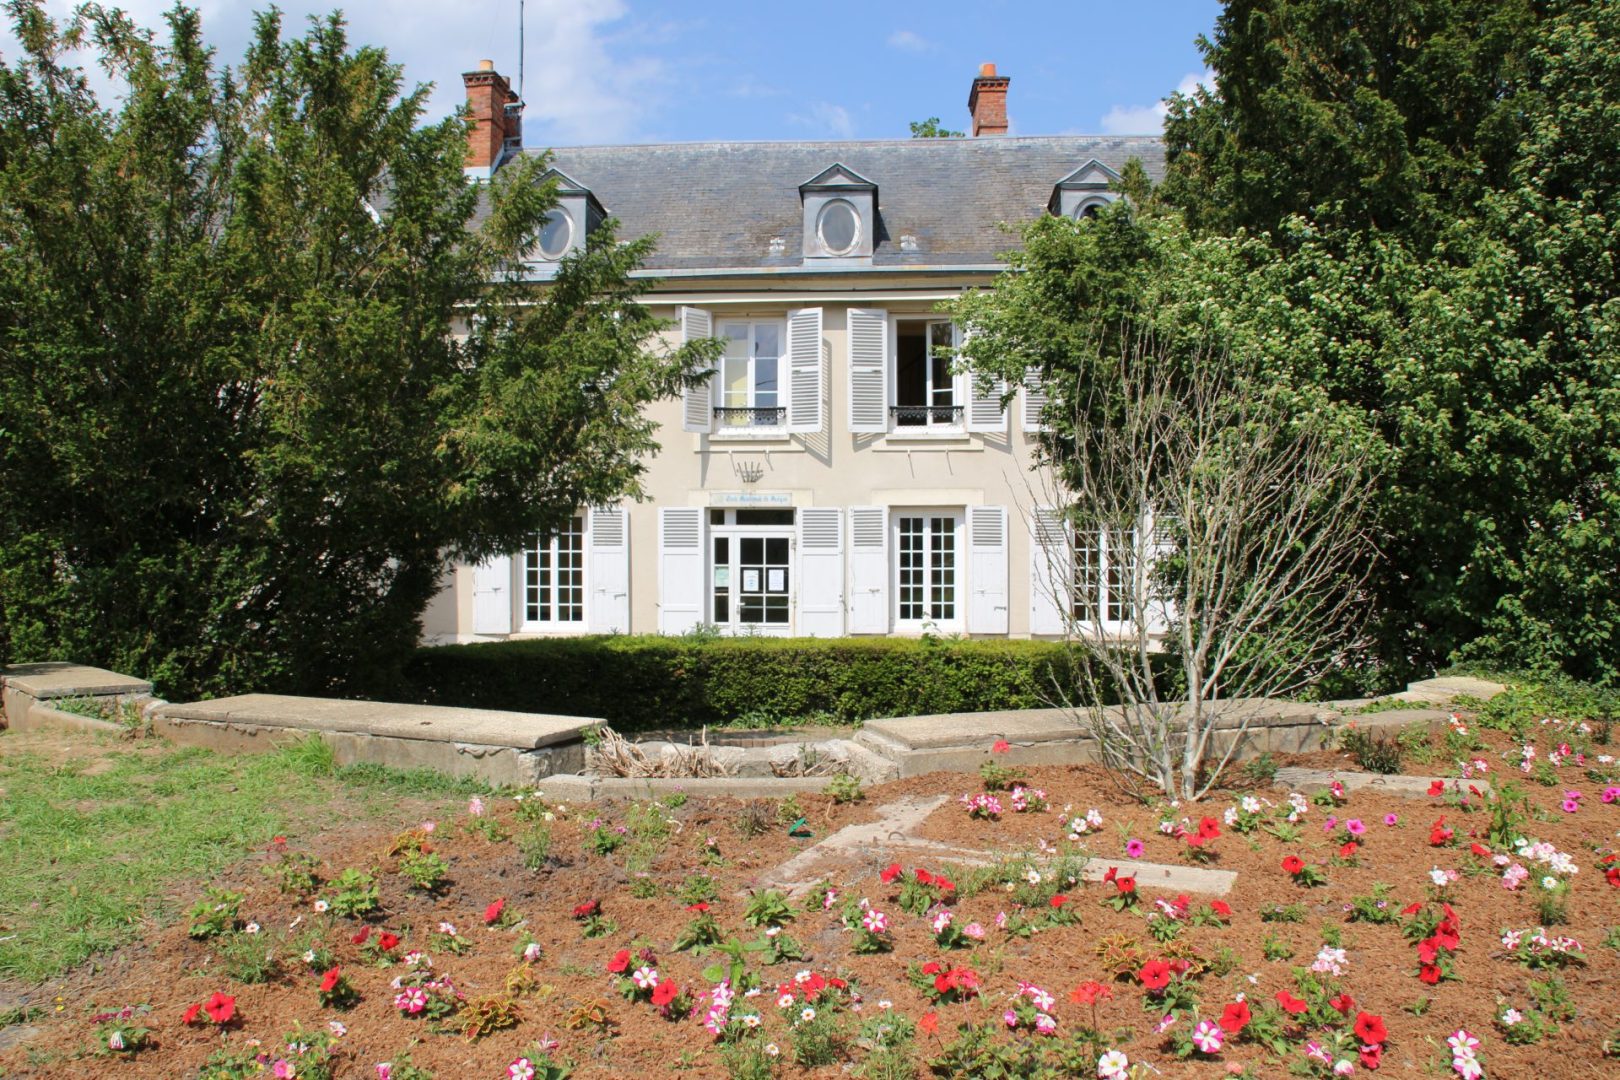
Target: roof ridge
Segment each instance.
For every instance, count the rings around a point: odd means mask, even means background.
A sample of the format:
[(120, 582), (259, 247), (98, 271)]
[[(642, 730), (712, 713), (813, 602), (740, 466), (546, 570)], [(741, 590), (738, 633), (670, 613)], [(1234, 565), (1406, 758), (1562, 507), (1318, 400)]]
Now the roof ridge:
[(877, 145), (928, 148), (946, 145), (975, 145), (994, 146), (1022, 142), (1049, 141), (1105, 141), (1163, 143), (1162, 135), (1080, 134), (1048, 134), (942, 139), (899, 137), (876, 139), (828, 139), (824, 140), (766, 139), (706, 140), (663, 142), (526, 146), (521, 152), (528, 154), (562, 150), (625, 149), (697, 148), (733, 146), (844, 147)]

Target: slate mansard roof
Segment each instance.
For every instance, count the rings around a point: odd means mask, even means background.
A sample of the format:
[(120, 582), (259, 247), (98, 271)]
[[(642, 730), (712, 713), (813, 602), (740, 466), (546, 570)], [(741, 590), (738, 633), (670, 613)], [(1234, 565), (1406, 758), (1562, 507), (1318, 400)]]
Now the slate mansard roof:
[(1046, 212), (1055, 185), (1094, 159), (1117, 174), (1132, 157), (1140, 160), (1152, 181), (1163, 178), (1164, 156), (1161, 139), (1149, 136), (1044, 136), (868, 141), (706, 143), (557, 148), (552, 166), (583, 186), (621, 223), (620, 235), (628, 239), (656, 232), (659, 246), (647, 265), (648, 271), (801, 268), (803, 217), (799, 186), (837, 163), (876, 184), (878, 221), (871, 265), (879, 267), (958, 267), (991, 265), (1016, 242), (999, 224), (1019, 224)]

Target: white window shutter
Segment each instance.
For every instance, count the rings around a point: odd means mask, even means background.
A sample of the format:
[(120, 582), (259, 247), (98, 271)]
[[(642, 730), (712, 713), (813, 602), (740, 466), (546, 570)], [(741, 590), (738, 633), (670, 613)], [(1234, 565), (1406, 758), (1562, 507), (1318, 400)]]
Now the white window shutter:
[(1146, 592), (1151, 597), (1145, 619), (1147, 632), (1151, 634), (1166, 634), (1177, 617), (1178, 609), (1173, 591), (1158, 584), (1155, 579), (1162, 571), (1162, 564), (1175, 554), (1176, 547), (1169, 520), (1150, 511), (1145, 515), (1139, 535), (1146, 538), (1143, 548), (1143, 572), (1149, 575)]
[(500, 554), (477, 564), (472, 568), (473, 584), (473, 633), (507, 635), (512, 632), (514, 623), (513, 582), (512, 557)]
[(888, 429), (889, 326), (887, 310), (851, 308), (848, 312), (849, 368), (849, 430), (854, 433), (885, 433)]
[(967, 630), (971, 633), (1004, 634), (1008, 632), (1008, 565), (1007, 510), (999, 506), (970, 506), (967, 510), (968, 523), (970, 600), (967, 612)]
[(1026, 371), (1023, 380), (1023, 411), (1022, 422), (1025, 432), (1047, 431), (1043, 415), (1048, 400), (1045, 381), (1037, 370), (1031, 369)]
[(789, 310), (787, 318), (788, 388), (787, 429), (795, 433), (813, 433), (823, 429), (823, 358), (822, 343), (823, 311), (820, 307)]
[(659, 509), (659, 632), (666, 634), (680, 634), (690, 631), (702, 622), (704, 593), (702, 508), (667, 507)]
[(967, 377), (969, 385), (969, 397), (966, 428), (971, 432), (1006, 432), (1008, 428), (1007, 410), (1002, 406), (1007, 384), (1002, 380), (984, 380), (970, 372)]
[(850, 553), (849, 634), (869, 633), (884, 634), (889, 632), (889, 574), (887, 509), (883, 507), (851, 507), (849, 511), (850, 525)]
[(585, 576), (590, 599), (586, 605), (587, 629), (593, 633), (629, 633), (629, 565), (628, 510), (622, 506), (590, 509), (589, 516), (588, 562)]
[(798, 597), (797, 634), (810, 637), (838, 637), (844, 635), (844, 615), (843, 592), (844, 583), (842, 513), (838, 508), (803, 508), (798, 511)]
[[(707, 433), (712, 430), (713, 418), (712, 390), (713, 376), (684, 389), (683, 394), (683, 429), (692, 432)], [(682, 344), (714, 337), (712, 318), (707, 310), (683, 306), (676, 309)]]
[(1066, 633), (1072, 589), (1071, 553), (1061, 512), (1050, 508), (1036, 508), (1031, 520), (1030, 619), (1030, 633), (1038, 635), (1061, 635)]

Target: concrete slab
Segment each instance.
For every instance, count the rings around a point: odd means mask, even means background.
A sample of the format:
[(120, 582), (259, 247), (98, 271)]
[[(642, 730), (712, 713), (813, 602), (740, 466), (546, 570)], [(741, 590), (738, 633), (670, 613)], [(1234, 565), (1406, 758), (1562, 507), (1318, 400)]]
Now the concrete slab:
[[(1383, 775), (1352, 770), (1340, 771), (1289, 767), (1279, 769), (1273, 781), (1274, 786), (1302, 792), (1326, 791), (1335, 779), (1348, 791), (1366, 790), (1410, 798), (1428, 798), (1428, 791), (1434, 781), (1439, 780), (1449, 788), (1457, 782), (1454, 778), (1399, 775)], [(1490, 785), (1480, 780), (1466, 782), (1489, 794)]]
[(594, 718), (350, 700), (259, 694), (253, 694), (187, 704), (167, 704), (153, 711), (155, 721), (196, 721), (304, 731), (337, 732), (397, 739), (456, 743), (527, 750), (581, 740), (584, 730), (604, 722)]
[(1424, 700), (1442, 702), (1458, 697), (1469, 697), (1487, 701), (1508, 689), (1502, 683), (1466, 676), (1445, 676), (1408, 683), (1405, 693), (1396, 696), (1412, 700)]
[(94, 667), (60, 662), (15, 664), (0, 668), (0, 679), (7, 688), (16, 689), (37, 700), (84, 696), (141, 696), (151, 694), (152, 684), (148, 681)]
[(1019, 745), (1071, 740), (1085, 736), (1087, 730), (1065, 709), (1031, 709), (969, 713), (959, 713), (871, 720), (863, 727), (861, 735), (884, 739), (909, 750), (980, 745), (987, 755), (992, 743), (1000, 739)]
[(123, 726), (114, 722), (60, 710), (47, 704), (36, 704), (28, 709), (20, 723), (14, 723), (10, 726), (18, 732), (37, 731), (67, 731), (91, 734), (122, 736), (127, 733)]

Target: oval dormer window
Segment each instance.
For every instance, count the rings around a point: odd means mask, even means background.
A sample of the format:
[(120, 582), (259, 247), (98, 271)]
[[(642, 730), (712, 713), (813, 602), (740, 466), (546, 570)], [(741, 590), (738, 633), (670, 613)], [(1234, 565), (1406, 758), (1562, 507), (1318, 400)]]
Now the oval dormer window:
[(820, 212), (817, 225), (817, 231), (823, 246), (828, 254), (836, 256), (848, 255), (856, 248), (860, 235), (860, 218), (854, 206), (847, 201), (840, 199), (827, 203)]
[(572, 238), (572, 222), (570, 216), (562, 209), (553, 209), (547, 214), (540, 233), (539, 244), (541, 255), (548, 260), (557, 260), (567, 252)]

